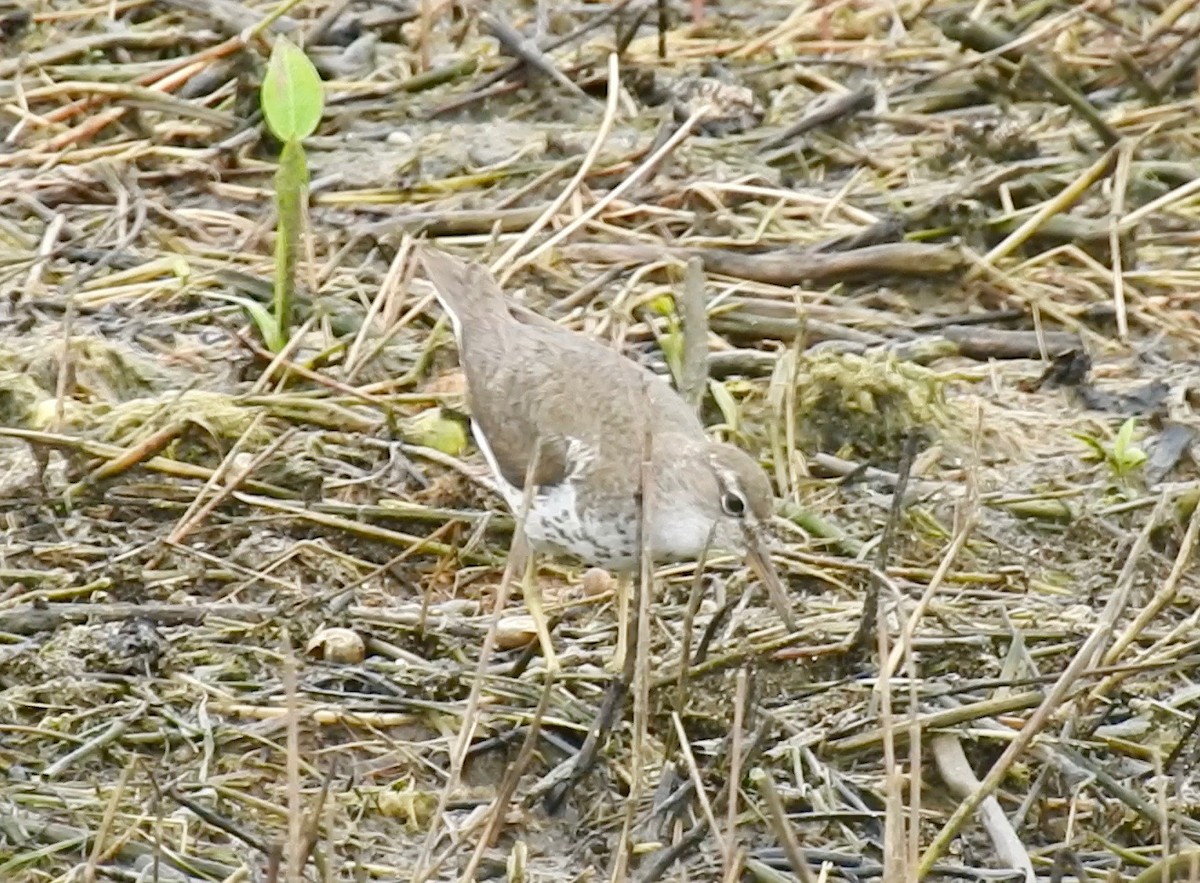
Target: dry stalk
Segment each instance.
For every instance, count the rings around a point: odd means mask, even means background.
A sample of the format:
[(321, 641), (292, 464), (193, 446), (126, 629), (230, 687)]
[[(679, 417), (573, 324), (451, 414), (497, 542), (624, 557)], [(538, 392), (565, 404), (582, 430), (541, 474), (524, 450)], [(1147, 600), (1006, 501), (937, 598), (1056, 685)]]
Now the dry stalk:
[(573, 178), (537, 218), (490, 267), (492, 272), (498, 274), (498, 280), (502, 285), (522, 266), (531, 262), (542, 249), (538, 249), (521, 260), (518, 257), (546, 224), (551, 221), (566, 202), (575, 196), (581, 183), (591, 171), (608, 137), (617, 114), (620, 93), (619, 60), (615, 53), (609, 53), (608, 60), (607, 102), (595, 137)]
[(1098, 656), (1112, 637), (1115, 622), (1127, 605), (1137, 566), (1149, 543), (1150, 536), (1166, 506), (1167, 498), (1163, 497), (1148, 518), (1131, 549), (1114, 591), (1090, 634), (1050, 689), (1041, 703), (989, 771), (980, 784), (958, 807), (923, 854), (917, 870), (919, 879), (924, 879), (960, 828), (985, 798), (994, 792), (1022, 752), (1044, 728), (1070, 692), (1078, 687), (1078, 682), (1098, 660)]
[(666, 141), (645, 160), (616, 187), (595, 203), (578, 217), (525, 256), (523, 263), (527, 264), (531, 263), (544, 252), (573, 235), (576, 231), (595, 218), (610, 205), (657, 169), (664, 159), (672, 153), (692, 133), (705, 111), (702, 107), (693, 112)]
[(439, 838), (441, 822), (452, 793), (458, 786), (467, 754), (479, 723), (479, 711), (484, 682), (494, 647), (501, 616), (505, 607), (515, 571), (516, 549), (526, 549), (525, 526), (534, 493), (533, 479), (541, 457), (542, 447), (537, 443), (526, 471), (520, 510), (516, 514), (516, 526), (500, 584), (496, 591), (490, 622), (481, 650), (468, 697), (463, 709), (462, 722), (457, 739), (450, 752), (450, 765), (418, 859), (414, 865), (413, 883), (423, 883), (436, 872), (438, 863), (431, 860)]
[[(677, 713), (672, 712), (672, 722), (679, 747), (684, 759), (692, 785), (703, 815), (715, 837), (722, 856), (723, 865), (727, 874), (733, 865), (735, 856), (735, 840), (721, 836), (721, 830), (716, 821), (716, 816), (704, 785), (704, 781), (696, 764), (687, 735), (682, 722)], [(730, 785), (731, 803), (733, 793), (737, 787), (736, 783), (731, 781)]]

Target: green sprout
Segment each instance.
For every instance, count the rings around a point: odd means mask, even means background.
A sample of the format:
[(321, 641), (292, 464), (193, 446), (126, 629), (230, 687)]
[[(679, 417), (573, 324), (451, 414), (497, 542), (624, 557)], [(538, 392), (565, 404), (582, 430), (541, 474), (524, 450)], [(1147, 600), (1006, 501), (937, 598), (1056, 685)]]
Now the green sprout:
[(1126, 480), (1147, 460), (1148, 454), (1134, 442), (1134, 434), (1136, 426), (1136, 417), (1130, 417), (1123, 423), (1110, 446), (1092, 436), (1084, 434), (1074, 434), (1077, 438), (1089, 447), (1089, 459), (1105, 463), (1116, 478)]
[(295, 273), (300, 235), (308, 191), (309, 178), (306, 156), (301, 142), (317, 129), (323, 110), (323, 89), (319, 75), (304, 51), (284, 37), (279, 37), (274, 44), (261, 90), (261, 105), (267, 126), (271, 132), (283, 145), (274, 181), (277, 213), (274, 286), (271, 312), (249, 299), (232, 296), (228, 298), (244, 308), (270, 350), (277, 353), (287, 344), (293, 322), (292, 307), (295, 290)]

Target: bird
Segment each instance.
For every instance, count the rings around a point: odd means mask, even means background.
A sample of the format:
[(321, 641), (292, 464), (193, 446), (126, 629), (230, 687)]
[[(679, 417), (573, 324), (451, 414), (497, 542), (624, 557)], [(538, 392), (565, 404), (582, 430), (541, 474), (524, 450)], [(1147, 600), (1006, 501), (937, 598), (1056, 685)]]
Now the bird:
[[(640, 565), (641, 525), (646, 525), (645, 547), (655, 563), (700, 559), (709, 549), (742, 555), (759, 577), (787, 628), (795, 628), (788, 596), (770, 557), (769, 522), (774, 512), (774, 495), (764, 469), (740, 447), (710, 439), (696, 411), (663, 378), (595, 339), (563, 327), (508, 299), (486, 266), (457, 258), (430, 245), (421, 245), (418, 260), (452, 328), (465, 381), (471, 432), (508, 507), (515, 516), (524, 511), (524, 537), (529, 547), (524, 590), (548, 672), (559, 670), (533, 572), (535, 555), (572, 558), (629, 580)], [(618, 591), (618, 640), (614, 665), (623, 658), (628, 604), (626, 593)]]

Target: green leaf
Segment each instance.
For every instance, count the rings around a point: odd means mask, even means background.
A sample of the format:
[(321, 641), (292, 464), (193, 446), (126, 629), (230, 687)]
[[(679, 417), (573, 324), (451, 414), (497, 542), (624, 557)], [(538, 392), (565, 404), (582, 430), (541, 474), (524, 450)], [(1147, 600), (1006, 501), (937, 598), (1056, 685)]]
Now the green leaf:
[(323, 112), (323, 90), (320, 77), (312, 63), (302, 50), (282, 35), (275, 42), (261, 90), (261, 104), (268, 127), (274, 136), (284, 142), (305, 139), (315, 131)]
[(658, 341), (665, 360), (677, 385), (681, 382), (682, 374), (683, 350), (683, 337), (677, 321), (668, 320), (668, 330), (659, 337)]
[(740, 425), (740, 410), (736, 400), (724, 383), (714, 380), (709, 380), (709, 388), (715, 401), (724, 418), (725, 423), (735, 431)]
[(444, 416), (441, 408), (434, 407), (422, 412), (404, 422), (403, 433), (405, 439), (411, 443), (434, 449), (449, 456), (458, 456), (466, 447), (467, 441), (465, 429), (460, 421)]
[(210, 296), (241, 306), (246, 312), (252, 322), (256, 327), (267, 348), (272, 352), (280, 352), (286, 344), (286, 340), (270, 311), (263, 305), (250, 299), (236, 295), (214, 292)]
[(1148, 458), (1148, 454), (1140, 448), (1135, 447), (1128, 450), (1125, 455), (1124, 459), (1127, 469), (1133, 469), (1143, 464)]
[(1102, 461), (1106, 460), (1108, 456), (1106, 450), (1100, 441), (1094, 437), (1083, 433), (1072, 433), (1073, 437), (1086, 445), (1090, 449), (1086, 455), (1086, 459)]
[(676, 314), (674, 295), (667, 293), (651, 299), (647, 304), (647, 307), (659, 315), (666, 317)]
[(1123, 423), (1118, 432), (1113, 447), (1113, 451), (1115, 458), (1119, 461), (1125, 460), (1131, 444), (1134, 430), (1136, 423), (1136, 418), (1130, 417)]

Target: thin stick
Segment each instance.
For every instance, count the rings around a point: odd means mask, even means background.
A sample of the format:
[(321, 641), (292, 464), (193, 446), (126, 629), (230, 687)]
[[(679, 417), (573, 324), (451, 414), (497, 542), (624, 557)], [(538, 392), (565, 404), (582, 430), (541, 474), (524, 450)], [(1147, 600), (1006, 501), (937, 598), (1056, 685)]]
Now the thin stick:
[(1114, 309), (1119, 339), (1124, 340), (1128, 338), (1128, 320), (1126, 306), (1121, 243), (1120, 218), (1124, 212), (1133, 154), (1135, 146), (1132, 142), (1122, 142), (1118, 147), (1116, 172), (1114, 173), (1111, 222), (1109, 233)]
[(592, 220), (611, 204), (655, 170), (665, 157), (675, 150), (692, 132), (702, 116), (710, 111), (705, 105), (693, 112), (672, 136), (655, 151), (633, 172), (619, 185), (599, 200), (589, 209), (525, 257), (522, 264), (532, 262), (541, 254), (572, 235), (580, 228)]
[[(56, 212), (46, 226), (37, 251), (36, 257), (28, 271), (24, 287), (24, 297), (31, 297), (44, 291), (42, 276), (48, 262), (55, 256), (58, 241), (66, 226), (66, 216), (60, 212)], [(67, 310), (64, 320), (65, 334), (69, 334), (69, 319), (76, 304), (73, 296), (68, 296), (66, 304)], [(61, 422), (61, 415), (57, 417)]]
[(372, 301), (358, 331), (353, 340), (345, 358), (344, 382), (349, 384), (354, 382), (358, 373), (366, 362), (363, 351), (377, 315), (381, 312), (385, 304), (391, 304), (404, 276), (404, 270), (407, 265), (412, 242), (411, 237), (405, 236), (392, 261), (376, 296)]
[(688, 259), (682, 293), (677, 299), (682, 320), (683, 351), (680, 390), (687, 402), (695, 409), (699, 408), (707, 385), (708, 323), (705, 295), (705, 280), (703, 259), (694, 256)]
[(535, 445), (534, 455), (531, 459), (525, 475), (522, 501), (516, 520), (512, 542), (499, 587), (496, 592), (489, 627), (484, 640), (475, 674), (464, 710), (462, 725), (450, 756), (450, 766), (436, 809), (430, 818), (429, 828), (414, 870), (413, 883), (422, 883), (430, 878), (437, 868), (430, 860), (439, 838), (440, 828), (450, 797), (460, 778), (479, 718), (478, 712), (483, 684), (495, 645), (499, 623), (506, 604), (513, 579), (515, 567), (511, 549), (522, 548), (525, 543), (525, 526), (533, 495), (533, 476), (540, 460), (541, 446)]
[[(202, 521), (226, 499), (235, 492), (256, 469), (269, 460), (286, 441), (297, 431), (295, 427), (287, 430), (256, 455), (242, 468), (232, 471), (242, 449), (242, 443), (258, 430), (263, 416), (261, 412), (246, 431), (240, 436), (204, 487), (198, 493), (166, 540), (170, 544), (178, 545)], [(205, 494), (215, 488), (215, 494), (205, 502)], [(218, 488), (218, 482), (224, 485)]]
[(625, 667), (629, 644), (628, 637), (629, 602), (632, 589), (632, 580), (624, 573), (617, 575), (614, 590), (614, 603), (617, 626), (617, 637), (613, 655), (606, 668), (615, 673), (621, 673)]
[(297, 684), (295, 660), (293, 655), (291, 642), (286, 626), (283, 631), (283, 665), (282, 680), (285, 693), (286, 715), (286, 773), (288, 810), (287, 877), (289, 883), (299, 883), (302, 877), (303, 849), (303, 817), (300, 790), (299, 725), (299, 710), (297, 700)]
[(432, 31), (432, 22), (434, 15), (433, 4), (432, 0), (420, 0), (418, 40), (418, 65), (421, 72), (426, 72), (430, 69), (431, 63), (430, 38)]
[(97, 752), (121, 738), (132, 724), (144, 715), (149, 704), (143, 702), (133, 711), (112, 722), (102, 733), (82, 744), (57, 760), (43, 771), (40, 776), (43, 783), (55, 778), (78, 761)]
[(607, 100), (604, 113), (595, 137), (578, 170), (567, 185), (520, 237), (498, 258), (491, 264), (490, 269), (497, 275), (499, 284), (503, 285), (515, 271), (532, 259), (532, 255), (514, 263), (516, 258), (568, 200), (575, 194), (579, 186), (595, 164), (600, 152), (607, 140), (617, 114), (620, 93), (619, 60), (615, 53), (610, 53), (608, 59)]
[(587, 93), (567, 76), (538, 48), (536, 41), (527, 39), (517, 30), (501, 18), (488, 12), (479, 12), (479, 20), (493, 37), (499, 41), (502, 47), (517, 58), (528, 67), (538, 71), (575, 97), (588, 98)]
[(920, 847), (923, 763), (922, 758), (922, 731), (919, 721), (920, 695), (915, 655), (910, 644), (904, 652), (905, 675), (908, 682), (909, 754), (909, 773), (908, 778), (909, 794), (907, 818), (907, 837), (905, 855), (905, 868), (910, 874), (917, 865), (920, 855)]
[(72, 339), (73, 327), (78, 305), (73, 292), (67, 294), (62, 326), (62, 351), (59, 362), (56, 386), (55, 417), (53, 427), (54, 431), (60, 431), (64, 428), (65, 414), (65, 404), (70, 380), (74, 375), (72, 368)]
[(94, 883), (99, 862), (112, 851), (104, 849), (104, 845), (112, 828), (113, 823), (133, 769), (138, 759), (138, 754), (131, 754), (122, 770), (107, 802), (99, 825), (96, 831), (92, 848), (83, 871), (84, 883)]
[(1167, 504), (1167, 496), (1163, 495), (1135, 541), (1117, 582), (1117, 586), (1093, 630), (1033, 713), (973, 793), (962, 801), (925, 851), (917, 870), (917, 878), (922, 879), (928, 875), (968, 817), (974, 813), (985, 798), (994, 792), (1020, 755), (1043, 729), (1066, 696), (1097, 658), (1104, 645), (1111, 637), (1115, 622), (1127, 605), (1138, 563), (1149, 544), (1150, 536)]
[(894, 675), (904, 655), (911, 651), (917, 627), (937, 592), (945, 581), (957, 558), (971, 535), (977, 519), (978, 500), (973, 496), (968, 500), (959, 526), (937, 569), (905, 623), (899, 639), (886, 661), (883, 674), (890, 676)]
[(529, 544), (525, 542), (524, 549), (525, 565), (522, 580), (522, 593), (527, 608), (534, 621), (535, 629), (543, 656), (547, 676), (550, 680), (560, 672), (560, 664), (551, 637), (540, 588), (537, 582), (537, 557)]
[[(633, 712), (629, 793), (626, 800), (620, 843), (613, 863), (611, 880), (615, 883), (627, 879), (628, 848), (637, 808), (644, 789), (644, 770), (642, 760), (645, 752), (649, 717), (649, 624), (650, 600), (653, 583), (653, 552), (651, 544), (653, 517), (653, 477), (652, 468), (653, 440), (648, 423), (642, 439), (638, 490), (639, 507), (638, 528), (639, 570), (637, 605), (637, 628), (633, 644), (629, 651), (623, 676), (633, 687)], [(650, 408), (648, 391), (643, 384), (641, 392), (645, 407)]]
[[(883, 856), (883, 879), (891, 881), (907, 880), (903, 831), (903, 817), (902, 786), (895, 745), (895, 726), (893, 721), (891, 671), (885, 664), (881, 669), (876, 687), (876, 693), (879, 699), (879, 720), (883, 729), (883, 758), (885, 774), (885, 814)], [(889, 660), (889, 639), (886, 616), (875, 615), (875, 633), (878, 659)]]
[[(879, 597), (881, 585), (885, 581), (892, 540), (901, 515), (916, 451), (917, 436), (911, 433), (905, 440), (896, 485), (894, 489), (888, 517), (876, 554), (877, 565), (872, 575), (864, 602), (859, 626), (849, 646), (858, 651), (866, 650), (878, 617)], [(894, 671), (894, 666), (887, 666), (884, 672), (889, 675)]]
[[(1026, 883), (1034, 883), (1036, 878), (1028, 852), (1010, 821), (994, 796), (989, 795), (981, 804), (980, 810), (983, 824), (994, 845), (1002, 865), (1018, 869), (1022, 872)], [(932, 738), (932, 754), (942, 779), (953, 794), (960, 797), (967, 797), (980, 784), (966, 757), (958, 735), (951, 733), (935, 733)]]
[[(722, 855), (724, 866), (728, 869), (734, 858), (733, 851), (730, 844), (720, 837), (720, 831), (712, 805), (707, 794), (681, 720), (677, 712), (672, 712), (672, 723), (685, 761), (695, 794), (700, 804), (703, 815), (715, 836)], [(731, 795), (736, 792), (737, 783), (731, 778), (729, 784), (731, 793), (730, 806), (736, 805)]]
[[(731, 734), (729, 779), (730, 789), (726, 809), (726, 832), (725, 841), (730, 845), (726, 851), (726, 861), (725, 874), (728, 879), (735, 873), (735, 862), (730, 859), (736, 856), (739, 784), (742, 776), (742, 754), (744, 737), (745, 707), (748, 696), (748, 677), (745, 667), (738, 670), (735, 683), (734, 716)], [(674, 715), (678, 719), (678, 711)]]
[(492, 809), (473, 853), (461, 876), (462, 881), (476, 880), (478, 868), (488, 848), (495, 845), (495, 841), (501, 831), (509, 805), (521, 777), (532, 758), (541, 733), (541, 728), (554, 688), (553, 680), (547, 678), (543, 685), (543, 691), (516, 759), (509, 767), (505, 774), (493, 803)]
[(996, 261), (1013, 252), (1035, 234), (1049, 218), (1068, 209), (1094, 184), (1110, 171), (1116, 153), (1115, 148), (1107, 151), (1074, 181), (1053, 198), (1045, 203), (1042, 207), (990, 251), (980, 259), (980, 263), (968, 271), (965, 278), (969, 280), (978, 276), (987, 268), (993, 268)]
[(788, 822), (785, 807), (769, 771), (757, 768), (751, 775), (767, 803), (767, 818), (774, 829), (783, 851), (784, 855), (796, 876), (804, 883), (813, 883), (813, 879), (805, 853), (796, 839), (795, 834)]
[(1154, 214), (1163, 209), (1187, 199), (1200, 192), (1200, 176), (1158, 198), (1139, 207), (1122, 218), (1118, 227), (1121, 232), (1125, 232), (1131, 229), (1147, 217)]
[[(1145, 628), (1175, 597), (1181, 580), (1186, 572), (1200, 537), (1200, 506), (1195, 506), (1169, 574), (1149, 602), (1143, 606), (1102, 658), (1101, 665), (1115, 666), (1122, 654), (1141, 634)], [(1097, 694), (1107, 692), (1105, 688), (1108, 683), (1108, 679), (1097, 687)]]

